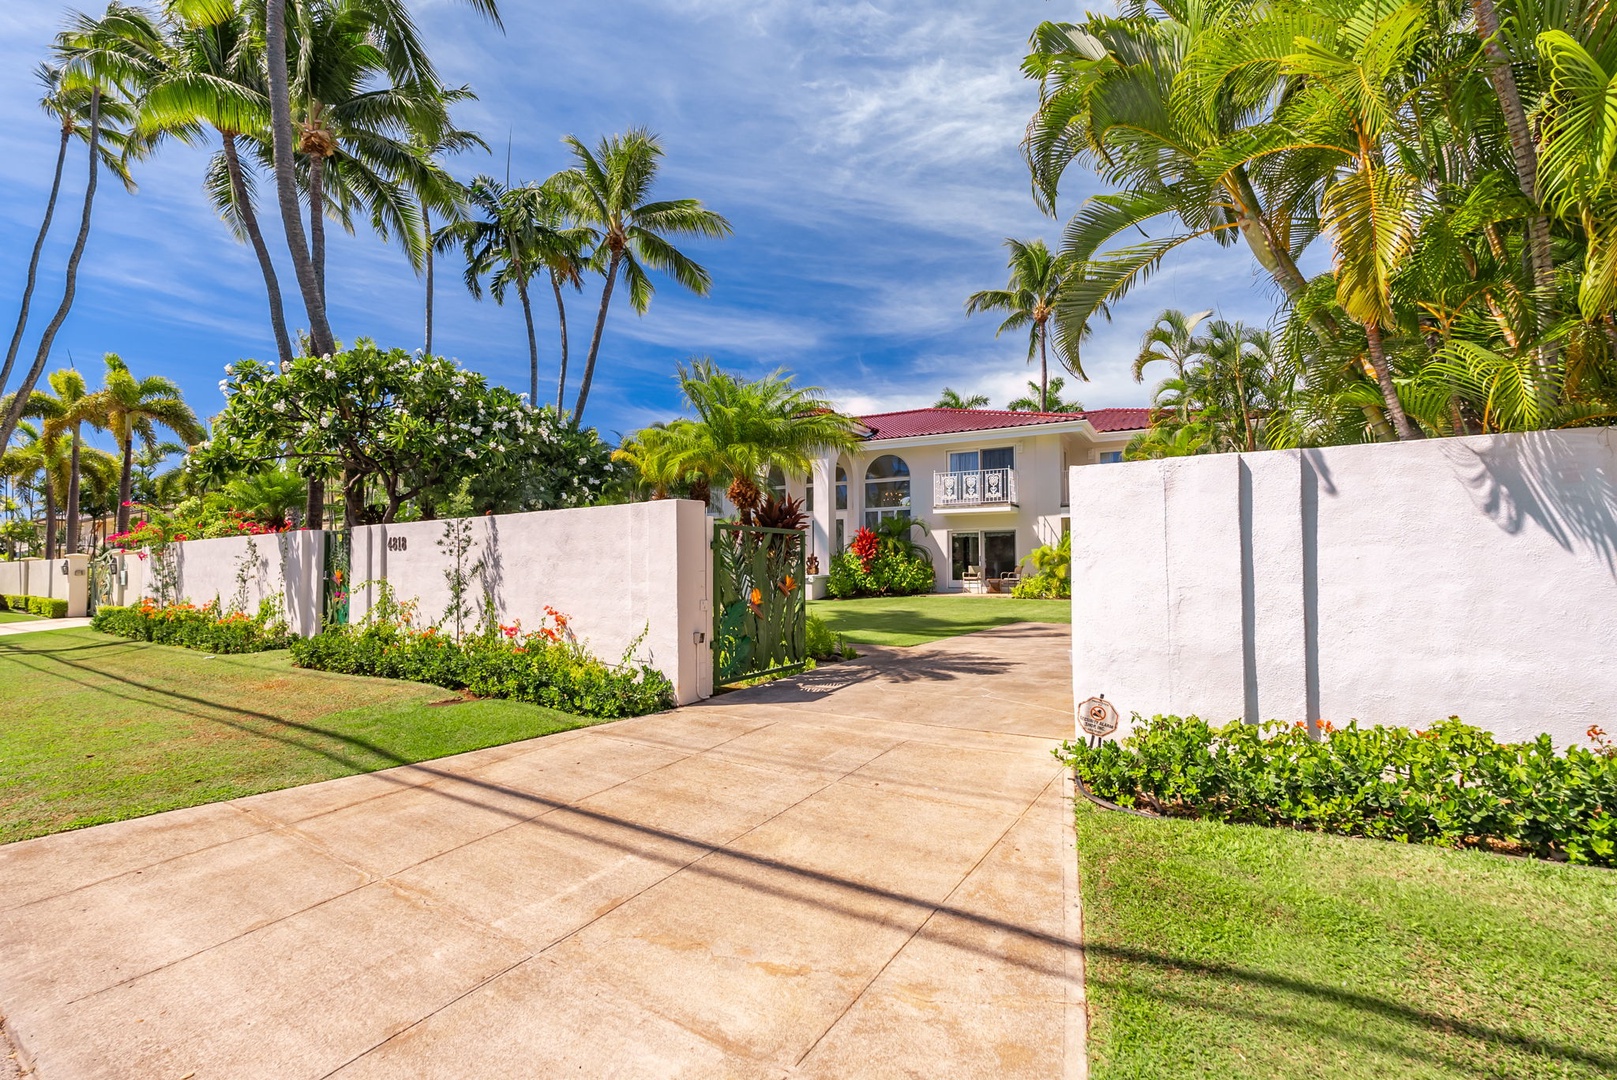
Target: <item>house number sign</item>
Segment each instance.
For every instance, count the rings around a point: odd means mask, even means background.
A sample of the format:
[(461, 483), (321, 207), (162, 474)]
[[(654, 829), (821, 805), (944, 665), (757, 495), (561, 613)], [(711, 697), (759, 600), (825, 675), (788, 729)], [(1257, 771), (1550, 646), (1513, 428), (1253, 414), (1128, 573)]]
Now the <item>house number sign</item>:
[(407, 550), (407, 537), (401, 536), (396, 536), (387, 538), (387, 551), (403, 551)]

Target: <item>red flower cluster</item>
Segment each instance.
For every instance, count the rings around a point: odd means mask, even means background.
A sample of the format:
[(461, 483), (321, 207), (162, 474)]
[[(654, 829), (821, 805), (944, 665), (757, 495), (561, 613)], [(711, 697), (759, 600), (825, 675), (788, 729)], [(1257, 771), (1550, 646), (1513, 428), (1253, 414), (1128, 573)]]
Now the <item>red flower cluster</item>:
[(867, 527), (862, 527), (857, 531), (850, 547), (851, 552), (860, 560), (862, 568), (865, 572), (869, 572), (872, 564), (878, 555), (880, 541), (876, 534)]

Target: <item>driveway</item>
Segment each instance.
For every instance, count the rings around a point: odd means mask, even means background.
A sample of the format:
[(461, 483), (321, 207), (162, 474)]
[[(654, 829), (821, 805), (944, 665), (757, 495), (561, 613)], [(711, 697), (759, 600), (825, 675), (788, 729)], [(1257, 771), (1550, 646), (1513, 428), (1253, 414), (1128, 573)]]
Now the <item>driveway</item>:
[(1067, 628), (1021, 624), (846, 663), (687, 708), (434, 761), (0, 847), (0, 1013), (24, 1063), (40, 1078), (129, 1077), (203, 1080), (436, 1077), (1082, 1077), (1085, 1063), (1076, 874), (1068, 790), (1049, 749), (1073, 730)]

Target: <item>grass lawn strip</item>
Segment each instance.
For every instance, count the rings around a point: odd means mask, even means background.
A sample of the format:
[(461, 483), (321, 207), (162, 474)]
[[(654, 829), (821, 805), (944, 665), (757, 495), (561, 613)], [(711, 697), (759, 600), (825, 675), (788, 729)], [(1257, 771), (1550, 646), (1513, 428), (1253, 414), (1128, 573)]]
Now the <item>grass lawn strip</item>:
[(0, 637), (0, 843), (445, 756), (589, 725), (592, 721), (530, 704), (492, 700), (445, 706), (428, 705), (453, 695), (434, 686), (293, 669), (286, 651), (215, 657), (179, 648), (125, 641), (82, 628)]
[(1252, 827), (1184, 821), (1150, 821), (1097, 810), (1080, 800), (1077, 821), (1093, 1080), (1159, 1077), (1254, 1078), (1592, 1078), (1617, 1076), (1617, 872), (1492, 855)]
[(824, 620), (831, 631), (856, 644), (909, 646), (1020, 622), (1071, 623), (1071, 602), (1067, 600), (1022, 600), (1004, 597), (936, 594), (919, 596), (817, 601), (809, 604), (809, 611)]
[(0, 610), (0, 623), (34, 622), (41, 621), (43, 617), (24, 612), (19, 612), (8, 610)]

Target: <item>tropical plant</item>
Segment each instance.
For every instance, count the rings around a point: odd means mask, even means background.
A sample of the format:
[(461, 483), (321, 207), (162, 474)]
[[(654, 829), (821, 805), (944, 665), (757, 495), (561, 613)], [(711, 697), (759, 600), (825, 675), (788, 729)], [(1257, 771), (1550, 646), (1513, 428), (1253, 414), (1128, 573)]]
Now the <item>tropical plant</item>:
[(157, 444), (157, 428), (166, 428), (188, 444), (199, 443), (207, 432), (185, 401), (178, 385), (162, 375), (136, 378), (118, 354), (109, 353), (104, 357), (105, 373), (102, 387), (80, 404), (80, 413), (111, 433), (121, 454), (115, 531), (127, 531), (129, 523), (136, 439), (149, 446)]
[(1025, 412), (1076, 413), (1084, 411), (1084, 405), (1078, 399), (1064, 400), (1060, 397), (1065, 386), (1065, 379), (1061, 376), (1050, 377), (1047, 383), (1028, 382), (1028, 394), (1008, 403), (1007, 408), (1011, 411)]
[(696, 413), (696, 420), (681, 420), (635, 433), (616, 456), (637, 468), (646, 482), (661, 492), (698, 474), (710, 484), (722, 484), (744, 523), (750, 523), (763, 498), (763, 485), (771, 470), (806, 474), (818, 453), (853, 449), (858, 443), (854, 420), (835, 411), (816, 387), (800, 387), (781, 370), (757, 380), (747, 380), (723, 371), (707, 358), (679, 367), (678, 378), (686, 403)]
[(577, 164), (552, 179), (574, 221), (593, 230), (594, 253), (588, 265), (604, 277), (601, 299), (572, 421), (580, 424), (588, 400), (608, 312), (620, 273), (628, 290), (630, 304), (637, 314), (645, 314), (655, 289), (648, 271), (662, 271), (693, 293), (705, 296), (712, 286), (709, 272), (674, 246), (671, 238), (685, 236), (721, 238), (731, 234), (730, 222), (695, 199), (651, 200), (651, 193), (664, 153), (659, 138), (641, 127), (626, 133), (602, 138), (593, 150), (575, 137), (566, 138)]
[(984, 407), (990, 403), (990, 398), (984, 394), (973, 394), (969, 396), (962, 396), (956, 391), (949, 387), (944, 387), (938, 399), (934, 404), (933, 408), (970, 409)]
[[(1023, 241), (1008, 238), (1004, 244), (1009, 250), (1009, 282), (1004, 289), (980, 291), (967, 298), (966, 307), (967, 316), (985, 311), (1001, 312), (1006, 316), (996, 331), (996, 337), (1007, 331), (1026, 328), (1028, 332), (1028, 362), (1038, 359), (1040, 366), (1036, 411), (1048, 411), (1050, 382), (1048, 358), (1050, 342), (1049, 324), (1068, 267), (1060, 256), (1051, 254), (1043, 240)], [(1056, 357), (1080, 378), (1084, 377), (1078, 355), (1080, 337), (1056, 340)]]
[(1033, 572), (1022, 576), (1012, 590), (1013, 597), (1033, 599), (1065, 599), (1071, 597), (1071, 556), (1072, 534), (1068, 530), (1055, 545), (1045, 544), (1033, 550), (1023, 561)]

